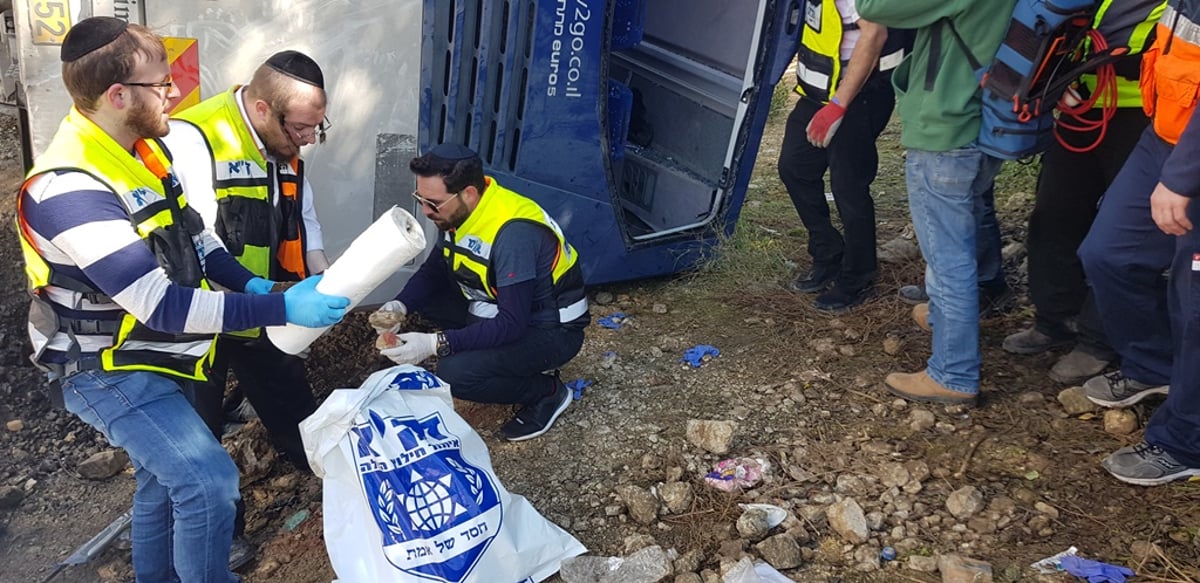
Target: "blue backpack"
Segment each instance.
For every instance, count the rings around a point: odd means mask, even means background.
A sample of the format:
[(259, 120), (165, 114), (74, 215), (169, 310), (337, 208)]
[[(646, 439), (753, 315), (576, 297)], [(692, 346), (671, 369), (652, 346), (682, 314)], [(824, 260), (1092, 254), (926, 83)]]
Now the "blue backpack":
[(982, 72), (981, 83), (983, 89), (982, 120), (978, 144), (980, 150), (1007, 161), (1026, 158), (1046, 150), (1054, 138), (1054, 108), (1069, 86), (1082, 75), (1107, 66), (1128, 50), (1124, 47), (1088, 48), (1086, 41), (1094, 36), (1093, 23), (1100, 0), (1018, 0), (1013, 12), (1008, 30), (993, 60), (985, 70), (948, 18), (933, 24), (930, 64), (925, 85), (932, 89), (943, 29), (947, 27), (975, 71)]

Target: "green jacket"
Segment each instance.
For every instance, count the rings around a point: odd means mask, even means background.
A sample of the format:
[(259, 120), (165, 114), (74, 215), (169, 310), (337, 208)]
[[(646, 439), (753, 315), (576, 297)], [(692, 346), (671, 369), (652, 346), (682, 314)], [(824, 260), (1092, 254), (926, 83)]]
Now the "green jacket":
[(857, 10), (863, 19), (890, 27), (917, 29), (913, 51), (892, 75), (897, 97), (897, 107), (902, 123), (901, 143), (907, 148), (941, 152), (963, 147), (977, 139), (981, 121), (981, 97), (980, 78), (947, 26), (941, 26), (941, 55), (937, 63), (932, 90), (926, 90), (926, 74), (930, 59), (932, 26), (942, 18), (948, 18), (973, 52), (976, 60), (986, 65), (991, 63), (1009, 25), (1016, 0), (856, 0)]

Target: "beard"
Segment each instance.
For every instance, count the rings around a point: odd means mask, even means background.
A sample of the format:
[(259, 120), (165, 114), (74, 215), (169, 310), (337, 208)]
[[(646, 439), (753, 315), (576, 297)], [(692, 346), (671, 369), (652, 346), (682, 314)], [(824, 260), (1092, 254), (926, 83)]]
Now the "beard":
[(137, 136), (143, 138), (160, 138), (166, 136), (169, 131), (168, 121), (162, 104), (157, 104), (152, 101), (138, 98), (135, 103), (126, 121), (126, 127)]
[(260, 133), (260, 138), (263, 142), (263, 146), (267, 153), (279, 160), (290, 160), (299, 155), (300, 148), (292, 142), (291, 138), (287, 134), (285, 130), (278, 128), (276, 132), (266, 133)]
[(459, 228), (469, 217), (470, 213), (465, 204), (464, 205), (461, 200), (456, 202), (457, 206), (447, 219), (432, 219), (438, 229), (444, 232)]

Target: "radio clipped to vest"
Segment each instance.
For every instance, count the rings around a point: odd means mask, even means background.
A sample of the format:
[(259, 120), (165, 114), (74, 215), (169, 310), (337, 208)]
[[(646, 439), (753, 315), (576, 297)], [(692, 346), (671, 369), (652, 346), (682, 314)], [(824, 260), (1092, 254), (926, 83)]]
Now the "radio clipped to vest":
[[(930, 65), (926, 85), (932, 87), (944, 29), (948, 31), (975, 70), (982, 71), (982, 119), (978, 143), (981, 150), (995, 157), (1007, 160), (1026, 158), (1046, 150), (1054, 138), (1055, 118), (1054, 109), (1070, 85), (1087, 73), (1098, 72), (1097, 77), (1107, 83), (1116, 83), (1112, 62), (1129, 52), (1127, 47), (1109, 47), (1093, 26), (1100, 0), (1017, 0), (1008, 30), (992, 62), (985, 69), (947, 18), (934, 24)], [(1108, 91), (1108, 86), (1094, 88), (1095, 94)]]

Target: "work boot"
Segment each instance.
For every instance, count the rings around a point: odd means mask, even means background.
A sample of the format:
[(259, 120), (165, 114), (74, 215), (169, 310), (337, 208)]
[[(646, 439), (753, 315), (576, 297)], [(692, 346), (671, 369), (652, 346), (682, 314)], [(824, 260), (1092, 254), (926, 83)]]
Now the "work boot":
[(815, 265), (806, 275), (797, 278), (789, 284), (789, 289), (796, 292), (803, 293), (816, 293), (824, 290), (832, 284), (840, 272), (840, 263), (832, 266), (822, 265)]
[(502, 437), (509, 441), (521, 441), (530, 439), (540, 436), (549, 430), (557, 418), (564, 412), (571, 402), (571, 391), (567, 389), (560, 379), (553, 375), (554, 390), (550, 395), (542, 397), (539, 401), (521, 408), (514, 418), (499, 429)]
[(851, 292), (840, 285), (835, 284), (831, 289), (819, 295), (814, 302), (814, 307), (821, 311), (838, 314), (849, 312), (851, 308), (861, 304), (872, 295), (873, 289), (869, 286)]
[(932, 332), (928, 319), (929, 319), (929, 303), (921, 303), (913, 306), (912, 317), (915, 323), (922, 329), (927, 332)]
[(1159, 394), (1166, 395), (1169, 390), (1169, 385), (1156, 386), (1141, 382), (1124, 376), (1119, 370), (1108, 374), (1097, 376), (1088, 380), (1083, 386), (1087, 398), (1098, 405), (1109, 408), (1121, 408), (1130, 406), (1151, 395)]
[(1049, 376), (1057, 382), (1070, 385), (1076, 385), (1103, 372), (1110, 365), (1110, 360), (1098, 357), (1083, 349), (1077, 347), (1059, 359), (1052, 367), (1049, 372)]
[(885, 383), (889, 391), (893, 394), (912, 401), (945, 404), (975, 406), (977, 402), (977, 395), (953, 390), (944, 387), (929, 376), (926, 370), (915, 373), (891, 373), (885, 378)]
[(1039, 331), (1036, 325), (1026, 330), (1009, 335), (1004, 339), (1002, 346), (1005, 351), (1015, 354), (1030, 355), (1039, 354), (1052, 349), (1068, 346), (1074, 341), (1073, 335), (1055, 336)]

